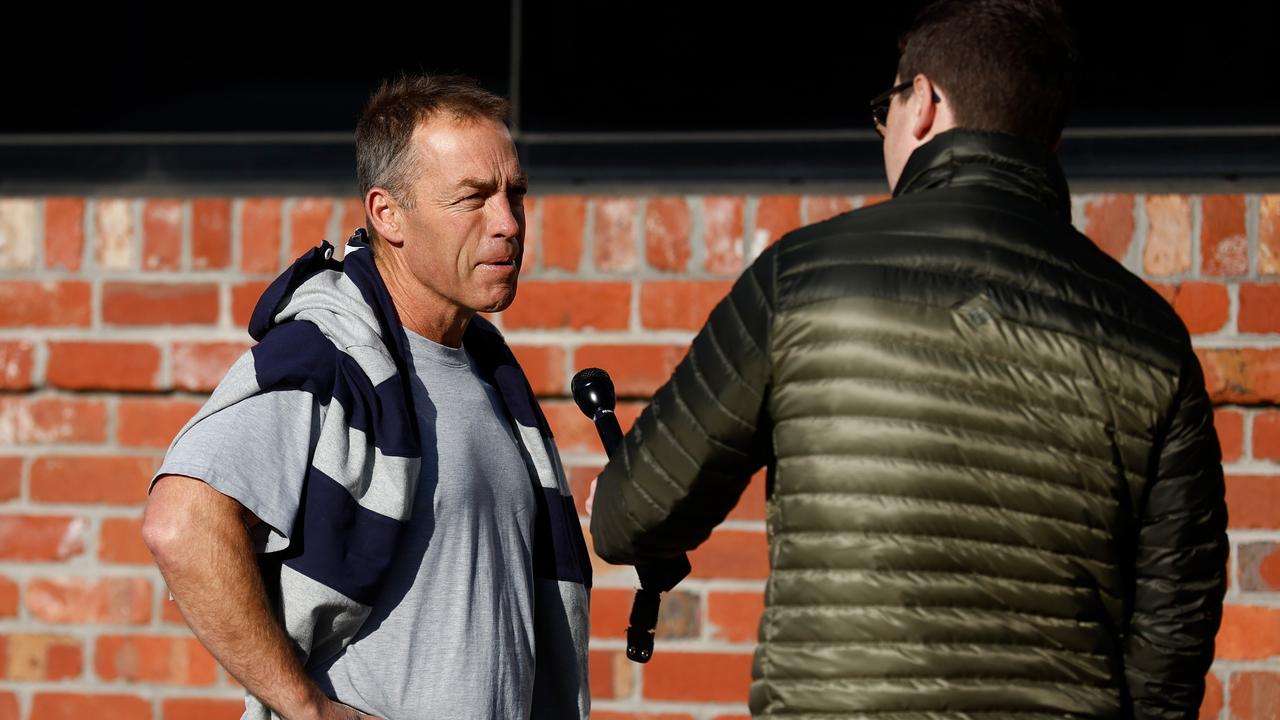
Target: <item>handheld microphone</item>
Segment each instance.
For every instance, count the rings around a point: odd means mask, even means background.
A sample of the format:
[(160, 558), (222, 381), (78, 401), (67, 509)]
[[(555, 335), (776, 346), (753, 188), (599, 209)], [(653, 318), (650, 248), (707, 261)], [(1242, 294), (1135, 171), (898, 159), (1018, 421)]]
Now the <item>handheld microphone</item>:
[[(636, 565), (641, 587), (636, 592), (627, 630), (627, 658), (638, 663), (647, 663), (653, 654), (654, 638), (660, 606), (660, 594), (671, 589), (691, 571), (687, 556), (658, 564)], [(623, 435), (615, 414), (616, 396), (612, 381), (607, 372), (598, 368), (587, 368), (574, 375), (571, 382), (571, 392), (578, 407), (595, 425), (607, 454), (611, 455), (621, 446)]]
[(597, 368), (587, 368), (574, 375), (571, 382), (571, 391), (575, 402), (583, 413), (594, 423), (607, 455), (611, 456), (621, 444), (623, 436), (614, 412), (616, 404), (616, 395), (611, 378), (604, 370)]

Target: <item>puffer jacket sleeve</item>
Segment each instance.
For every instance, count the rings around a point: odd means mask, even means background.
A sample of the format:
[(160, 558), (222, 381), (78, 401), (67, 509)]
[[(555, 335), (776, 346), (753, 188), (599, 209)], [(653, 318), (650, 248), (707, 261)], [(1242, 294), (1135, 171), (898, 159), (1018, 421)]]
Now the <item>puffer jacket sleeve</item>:
[(775, 309), (776, 245), (758, 258), (714, 309), (670, 379), (655, 394), (598, 480), (591, 523), (592, 536), (597, 555), (612, 563), (634, 564), (678, 556), (702, 543), (736, 504), (751, 477), (771, 455), (770, 428), (766, 405), (770, 374), (769, 340)]
[(1125, 642), (1125, 673), (1135, 720), (1196, 719), (1204, 691), (1204, 678), (1214, 657), (1214, 639), (1219, 626), (1226, 581), (1227, 515), (1220, 446), (1213, 424), (1212, 409), (1200, 364), (1188, 348), (1180, 383), (1179, 396), (1155, 465), (1156, 469), (1141, 515), (1135, 554), (1133, 606)]

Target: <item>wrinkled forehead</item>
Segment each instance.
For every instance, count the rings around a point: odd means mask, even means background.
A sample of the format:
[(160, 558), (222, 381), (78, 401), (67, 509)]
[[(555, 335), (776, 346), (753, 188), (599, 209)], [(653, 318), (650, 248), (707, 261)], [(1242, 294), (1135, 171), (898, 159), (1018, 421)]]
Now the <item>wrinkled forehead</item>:
[(431, 118), (419, 125), (414, 131), (411, 150), (424, 177), (432, 177), (445, 184), (456, 185), (474, 181), (482, 181), (499, 186), (527, 184), (512, 137), (504, 124), (487, 118), (459, 118), (442, 114)]

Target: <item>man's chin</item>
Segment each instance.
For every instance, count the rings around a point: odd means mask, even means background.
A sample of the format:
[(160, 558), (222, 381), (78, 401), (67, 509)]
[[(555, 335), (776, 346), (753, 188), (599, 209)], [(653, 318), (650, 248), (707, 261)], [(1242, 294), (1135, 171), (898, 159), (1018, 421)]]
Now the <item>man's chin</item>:
[(514, 301), (516, 293), (514, 287), (509, 292), (500, 297), (494, 298), (489, 302), (484, 304), (477, 308), (477, 311), (483, 313), (497, 313), (506, 310)]

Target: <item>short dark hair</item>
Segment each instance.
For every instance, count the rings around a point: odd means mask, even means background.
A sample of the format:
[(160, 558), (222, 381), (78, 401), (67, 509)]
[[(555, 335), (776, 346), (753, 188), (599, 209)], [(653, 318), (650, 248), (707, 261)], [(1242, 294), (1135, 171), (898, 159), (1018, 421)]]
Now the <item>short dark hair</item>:
[(899, 80), (905, 82), (922, 73), (942, 89), (951, 104), (958, 127), (1016, 134), (1050, 147), (1059, 141), (1074, 99), (1076, 76), (1075, 40), (1060, 6), (1051, 0), (939, 0), (924, 7), (900, 42)]
[(506, 124), (510, 117), (510, 105), (507, 100), (484, 89), (475, 81), (467, 77), (450, 75), (418, 75), (385, 81), (371, 97), (356, 127), (357, 179), (362, 200), (374, 186), (383, 187), (402, 204), (412, 207), (414, 200), (409, 190), (415, 169), (412, 154), (408, 152), (412, 135), (418, 126), (439, 113), (447, 112), (459, 120), (489, 119)]

